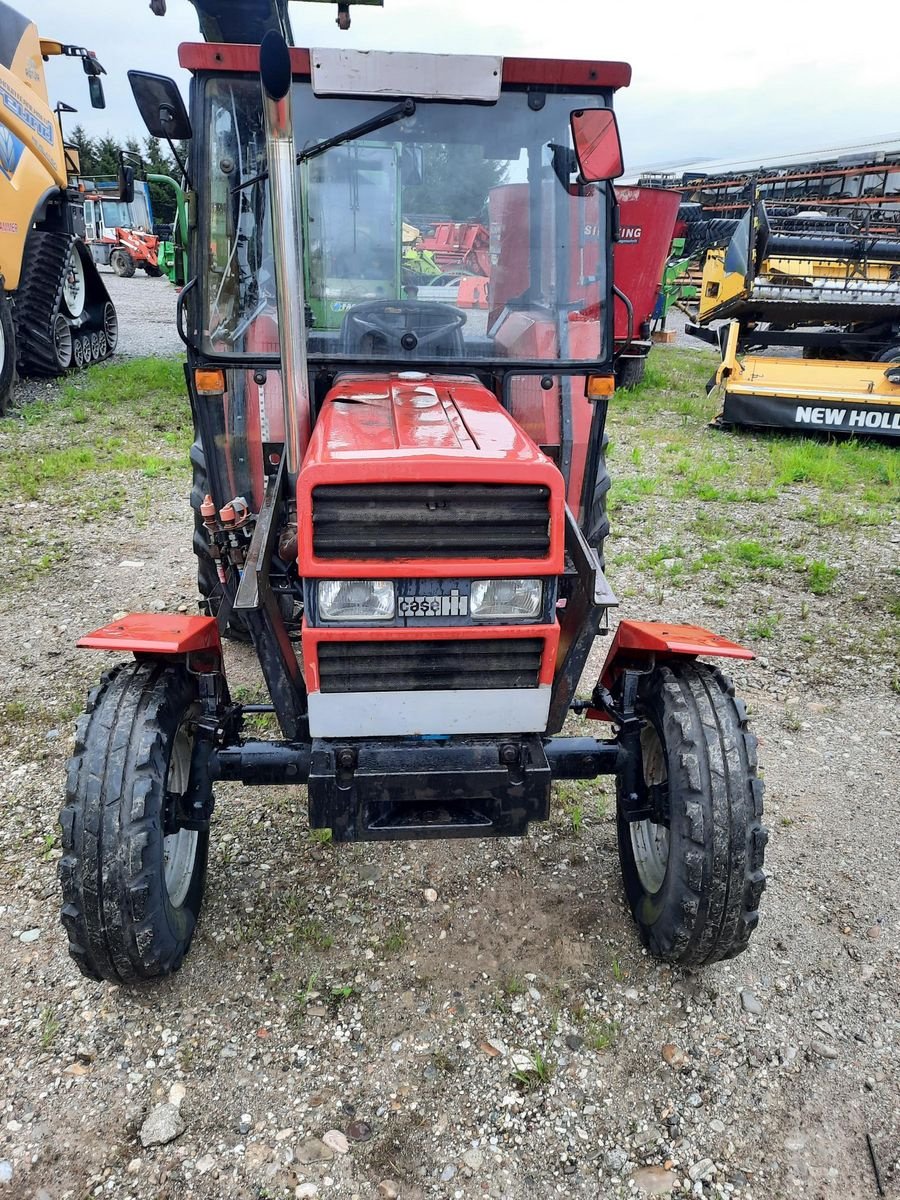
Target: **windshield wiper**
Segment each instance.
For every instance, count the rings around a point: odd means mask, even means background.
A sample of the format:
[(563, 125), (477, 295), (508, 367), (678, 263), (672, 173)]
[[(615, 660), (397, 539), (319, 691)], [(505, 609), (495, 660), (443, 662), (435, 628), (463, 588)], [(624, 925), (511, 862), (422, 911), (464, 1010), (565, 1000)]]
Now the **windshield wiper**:
[[(359, 138), (414, 115), (416, 111), (415, 100), (407, 98), (381, 113), (339, 134), (333, 136), (297, 153), (296, 160), (298, 165), (318, 156), (335, 147)], [(266, 169), (231, 189), (231, 193), (235, 194), (267, 178), (269, 173)]]

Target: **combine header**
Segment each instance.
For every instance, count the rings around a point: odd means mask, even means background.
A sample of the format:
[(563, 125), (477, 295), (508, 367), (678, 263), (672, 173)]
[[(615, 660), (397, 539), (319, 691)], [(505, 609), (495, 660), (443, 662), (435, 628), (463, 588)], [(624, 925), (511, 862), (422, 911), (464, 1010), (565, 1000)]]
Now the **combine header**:
[[(848, 209), (771, 216), (764, 201), (756, 201), (737, 224), (727, 246), (707, 250), (699, 300), (698, 325), (688, 331), (720, 346), (723, 360), (710, 386), (722, 385), (725, 397), (719, 424), (872, 436), (900, 441), (900, 230), (872, 222), (870, 213), (861, 221)], [(775, 346), (802, 350), (803, 358), (754, 353)], [(707, 325), (724, 319), (729, 323), (712, 332)]]
[[(86, 975), (131, 983), (176, 971), (191, 943), (202, 901), (215, 786), (226, 779), (271, 788), (306, 783), (311, 826), (330, 830), (335, 841), (518, 836), (549, 815), (551, 780), (616, 775), (620, 858), (629, 905), (651, 954), (693, 967), (741, 952), (756, 926), (765, 840), (754, 738), (730, 682), (704, 657), (751, 658), (750, 652), (701, 627), (621, 621), (600, 672), (582, 682), (590, 650), (617, 603), (602, 570), (606, 512), (605, 422), (614, 387), (612, 246), (615, 179), (623, 168), (612, 97), (631, 77), (626, 63), (293, 49), (272, 29), (260, 44), (183, 45), (179, 60), (193, 73), (190, 119), (173, 80), (132, 71), (132, 86), (151, 135), (190, 140), (192, 278), (179, 296), (178, 323), (188, 348), (186, 377), (196, 430), (194, 469), (195, 539), (204, 615), (131, 614), (83, 637), (79, 645), (135, 658), (105, 674), (80, 718), (63, 811), (62, 914), (73, 957)], [(488, 324), (452, 304), (358, 296), (356, 282), (382, 276), (381, 246), (400, 242), (404, 198), (393, 164), (404, 159), (432, 161), (494, 159), (526, 201), (509, 207), (495, 250), (509, 272)], [(247, 708), (231, 697), (222, 638), (231, 633), (252, 641), (272, 702)], [(314, 165), (320, 178), (342, 180), (331, 201), (301, 219), (300, 196)], [(609, 737), (560, 735), (570, 713), (608, 724)], [(310, 323), (326, 287), (342, 312), (339, 328)], [(244, 717), (273, 711), (281, 736), (253, 737)]]

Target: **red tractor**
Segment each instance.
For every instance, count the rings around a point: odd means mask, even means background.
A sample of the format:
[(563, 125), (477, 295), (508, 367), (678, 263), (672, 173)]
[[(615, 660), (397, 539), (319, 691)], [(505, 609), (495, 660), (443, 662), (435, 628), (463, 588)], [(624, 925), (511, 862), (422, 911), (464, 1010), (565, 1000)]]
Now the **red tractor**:
[[(583, 679), (590, 649), (617, 603), (602, 570), (606, 515), (605, 422), (614, 387), (611, 181), (623, 169), (612, 96), (631, 79), (626, 63), (292, 49), (271, 29), (260, 44), (183, 44), (179, 61), (193, 73), (190, 119), (173, 80), (132, 71), (132, 87), (150, 134), (188, 141), (196, 201), (189, 258), (198, 272), (179, 295), (178, 327), (187, 347), (187, 382), (196, 430), (193, 497), (202, 615), (132, 614), (84, 636), (79, 645), (134, 657), (105, 674), (80, 719), (63, 812), (62, 915), (73, 957), (87, 976), (131, 983), (173, 973), (190, 947), (202, 902), (215, 787), (222, 780), (269, 787), (307, 784), (310, 827), (330, 830), (334, 841), (515, 836), (548, 817), (552, 782), (616, 775), (619, 847), (625, 888), (640, 934), (653, 956), (694, 967), (743, 951), (757, 922), (765, 841), (754, 738), (729, 680), (703, 658), (751, 658), (742, 647), (697, 626), (620, 621), (600, 672)], [(506, 226), (518, 257), (516, 285), (487, 314), (419, 299), (326, 297), (345, 306), (339, 329), (311, 325), (307, 288), (325, 297), (330, 280), (380, 278), (379, 241), (404, 210), (393, 165), (432, 147), (445, 159), (477, 153), (501, 163), (527, 194), (528, 226)], [(223, 639), (228, 635), (252, 641), (269, 693), (280, 736), (263, 738), (244, 728), (248, 709), (231, 697)], [(573, 229), (583, 229), (580, 292), (572, 299)], [(585, 719), (608, 726), (607, 737), (560, 734)], [(303, 244), (300, 199), (305, 187), (313, 220)], [(312, 193), (321, 178), (331, 189), (326, 207)]]

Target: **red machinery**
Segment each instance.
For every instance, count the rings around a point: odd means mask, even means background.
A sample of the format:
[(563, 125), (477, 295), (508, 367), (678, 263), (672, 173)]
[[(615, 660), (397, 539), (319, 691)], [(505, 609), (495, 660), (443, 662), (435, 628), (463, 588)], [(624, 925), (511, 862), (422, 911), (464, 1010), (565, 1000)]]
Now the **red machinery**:
[[(651, 348), (650, 323), (661, 285), (664, 266), (667, 261), (680, 200), (677, 192), (651, 188), (617, 187), (619, 235), (614, 250), (616, 380), (619, 386), (634, 386), (642, 376), (646, 358)], [(493, 188), (490, 198), (491, 228), (491, 322), (521, 294), (528, 277), (528, 188), (524, 183)], [(597, 235), (599, 216), (600, 189), (594, 189), (581, 200), (580, 210), (564, 217), (572, 223), (568, 258), (546, 264), (545, 288), (570, 298), (574, 308), (569, 321), (573, 328), (584, 321), (587, 308), (576, 309), (576, 304), (590, 305), (600, 269)]]
[(660, 291), (664, 269), (670, 253), (681, 196), (675, 191), (646, 187), (620, 187), (615, 188), (619, 207), (619, 238), (614, 250), (614, 274), (616, 290), (614, 333), (617, 352), (617, 383), (623, 387), (634, 386), (642, 378), (647, 357), (651, 348), (650, 324)]
[[(132, 614), (86, 636), (82, 645), (136, 654), (104, 678), (79, 722), (63, 811), (62, 914), (73, 956), (86, 975), (133, 983), (176, 971), (189, 947), (201, 905), (216, 783), (307, 786), (310, 827), (330, 829), (334, 841), (521, 835), (549, 814), (552, 780), (616, 775), (619, 848), (626, 894), (645, 943), (657, 957), (694, 967), (742, 951), (757, 921), (765, 837), (753, 739), (727, 679), (697, 655), (748, 658), (751, 652), (694, 626), (621, 622), (603, 668), (586, 674), (591, 647), (617, 604), (601, 565), (606, 520), (605, 422), (614, 382), (611, 180), (623, 171), (612, 95), (631, 78), (627, 64), (292, 49), (272, 30), (260, 45), (181, 46), (180, 60), (194, 72), (189, 119), (176, 83), (151, 73), (129, 73), (150, 135), (192, 140), (189, 167), (196, 186), (189, 254), (199, 274), (178, 300), (196, 439), (191, 452), (198, 578), (206, 616)], [(386, 142), (428, 160), (440, 149), (464, 165), (478, 153), (496, 160), (517, 183), (488, 195), (494, 265), (490, 314), (412, 297), (362, 296), (327, 267), (344, 250), (361, 278), (382, 278), (378, 235), (404, 210), (395, 172), (371, 167)], [(348, 172), (305, 237), (300, 200), (304, 163), (347, 145)], [(229, 633), (251, 639), (272, 704), (245, 706), (230, 694), (221, 638)], [(340, 327), (307, 325), (306, 282), (342, 314)], [(613, 724), (612, 737), (559, 736), (576, 714)], [(245, 717), (264, 708), (276, 715), (281, 736), (254, 737)], [(220, 5), (236, 21), (250, 7)]]
[(421, 237), (417, 244), (417, 249), (431, 252), (436, 262), (444, 272), (458, 267), (473, 275), (490, 276), (489, 232), (481, 223), (462, 223), (442, 221), (434, 224), (433, 231)]

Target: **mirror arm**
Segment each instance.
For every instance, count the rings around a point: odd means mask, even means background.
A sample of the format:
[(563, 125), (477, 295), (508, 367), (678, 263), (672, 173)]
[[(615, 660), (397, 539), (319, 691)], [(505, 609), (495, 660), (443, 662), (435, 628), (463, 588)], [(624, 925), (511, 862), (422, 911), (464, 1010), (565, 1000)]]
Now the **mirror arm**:
[(175, 161), (181, 172), (184, 180), (189, 190), (193, 188), (193, 186), (186, 164), (179, 155), (174, 144), (170, 138), (166, 137), (165, 139)]

